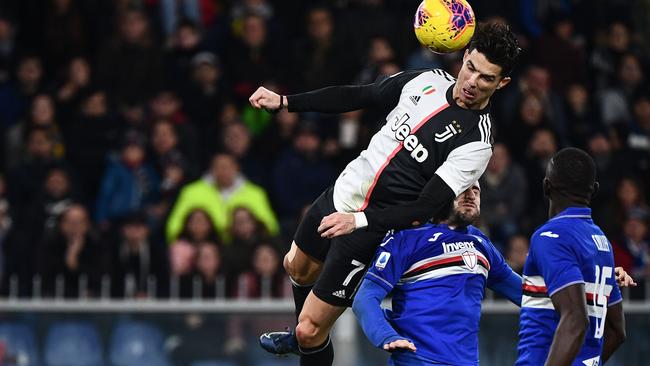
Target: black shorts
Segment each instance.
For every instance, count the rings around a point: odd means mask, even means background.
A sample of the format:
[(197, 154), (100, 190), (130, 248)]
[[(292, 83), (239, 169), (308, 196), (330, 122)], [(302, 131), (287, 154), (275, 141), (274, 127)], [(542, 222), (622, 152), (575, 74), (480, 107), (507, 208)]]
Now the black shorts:
[(331, 305), (348, 307), (352, 305), (353, 297), (375, 253), (376, 249), (385, 235), (385, 233), (367, 231), (363, 229), (357, 230), (350, 234), (330, 239), (322, 238), (317, 230), (322, 218), (336, 211), (333, 201), (333, 187), (330, 187), (313, 202), (300, 223), (294, 237), (294, 241), (302, 251), (324, 263), (322, 271), (313, 288), (314, 295)]

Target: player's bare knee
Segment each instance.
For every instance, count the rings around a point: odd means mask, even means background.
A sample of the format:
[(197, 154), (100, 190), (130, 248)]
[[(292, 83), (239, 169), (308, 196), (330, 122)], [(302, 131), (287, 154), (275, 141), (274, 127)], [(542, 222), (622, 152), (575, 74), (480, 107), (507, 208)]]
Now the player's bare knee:
[(296, 337), (300, 346), (306, 348), (311, 348), (316, 347), (322, 344), (326, 338), (326, 336), (321, 335), (321, 328), (308, 317), (305, 317), (300, 320), (296, 328)]

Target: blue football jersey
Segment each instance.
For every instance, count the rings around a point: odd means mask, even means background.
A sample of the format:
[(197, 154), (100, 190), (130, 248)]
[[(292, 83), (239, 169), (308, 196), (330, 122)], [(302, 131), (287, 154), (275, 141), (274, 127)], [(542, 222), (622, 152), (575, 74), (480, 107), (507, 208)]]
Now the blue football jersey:
[(396, 331), (402, 336), (412, 340), (418, 349), (415, 356), (429, 363), (447, 363), (455, 365), (478, 365), (478, 332), (481, 303), (486, 285), (504, 280), (512, 272), (503, 257), (488, 239), (477, 229), (471, 226), (464, 230), (453, 231), (446, 225), (430, 225), (417, 229), (402, 231), (387, 236), (379, 248), (373, 264), (366, 273), (366, 279), (374, 282), (392, 292), (392, 311), (386, 311), (386, 317)]
[(552, 218), (535, 232), (531, 239), (530, 250), (524, 267), (522, 307), (521, 311), (517, 365), (543, 365), (547, 357), (559, 320), (550, 297), (558, 291), (570, 285), (584, 283), (587, 307), (590, 323), (584, 343), (573, 365), (580, 366), (596, 366), (600, 364), (607, 308), (622, 300), (615, 278), (612, 247), (600, 228), (592, 221), (590, 208), (569, 208)]

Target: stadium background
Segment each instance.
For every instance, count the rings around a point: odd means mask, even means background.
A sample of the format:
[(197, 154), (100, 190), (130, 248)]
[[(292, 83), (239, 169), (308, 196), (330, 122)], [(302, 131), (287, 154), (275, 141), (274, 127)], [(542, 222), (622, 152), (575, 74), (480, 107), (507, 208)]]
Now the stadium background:
[[(335, 84), (372, 82), (376, 77), (406, 69), (440, 67), (455, 75), (462, 53), (440, 57), (418, 47), (410, 26), (417, 0), (342, 0), (319, 3), (295, 0), (5, 0), (0, 2), (0, 273), (0, 365), (262, 365), (295, 364), (295, 359), (275, 359), (260, 352), (254, 339), (260, 331), (292, 325), (291, 293), (280, 263), (302, 210), (335, 179), (339, 171), (366, 145), (384, 115), (372, 110), (335, 115), (277, 113), (272, 115), (251, 108), (246, 100), (259, 84), (287, 94)], [(640, 287), (625, 292), (629, 339), (612, 364), (647, 365), (650, 340), (650, 254), (647, 192), (650, 185), (650, 87), (648, 80), (650, 41), (650, 1), (526, 0), (472, 0), (472, 5), (480, 21), (507, 21), (517, 33), (525, 53), (509, 87), (497, 93), (492, 104), (496, 141), (494, 155), (482, 180), (482, 226), (515, 269), (521, 271), (531, 231), (545, 220), (545, 204), (540, 193), (545, 161), (562, 146), (575, 146), (588, 150), (598, 164), (601, 189), (594, 203), (594, 216), (614, 245), (616, 262), (638, 279)], [(516, 350), (517, 309), (487, 293), (481, 332), (482, 365), (511, 364)], [(381, 364), (386, 356), (369, 345), (347, 312), (335, 329), (338, 365)]]

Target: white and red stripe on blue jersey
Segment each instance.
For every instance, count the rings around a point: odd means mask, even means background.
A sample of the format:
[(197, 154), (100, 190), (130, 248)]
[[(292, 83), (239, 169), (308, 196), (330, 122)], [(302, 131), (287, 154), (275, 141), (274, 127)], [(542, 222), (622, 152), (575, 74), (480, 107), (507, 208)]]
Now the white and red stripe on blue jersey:
[(392, 311), (387, 313), (389, 322), (398, 333), (418, 345), (418, 354), (430, 360), (457, 365), (478, 365), (478, 330), (481, 303), (486, 285), (502, 281), (512, 273), (503, 257), (480, 231), (473, 227), (456, 231), (444, 225), (426, 225), (420, 228), (398, 232), (387, 238), (378, 249), (377, 258), (365, 277), (392, 292)]
[(608, 307), (621, 301), (621, 294), (615, 281), (613, 256), (611, 246), (598, 226), (592, 222), (590, 208), (575, 208), (567, 209), (550, 220), (533, 234), (529, 252), (524, 269), (522, 307), (520, 317), (520, 327), (517, 366), (544, 364), (560, 318), (554, 308), (551, 298), (554, 294), (571, 285), (583, 284), (590, 323), (583, 346), (573, 365), (584, 366), (586, 361), (590, 366), (599, 360), (602, 350), (603, 332)]

